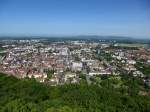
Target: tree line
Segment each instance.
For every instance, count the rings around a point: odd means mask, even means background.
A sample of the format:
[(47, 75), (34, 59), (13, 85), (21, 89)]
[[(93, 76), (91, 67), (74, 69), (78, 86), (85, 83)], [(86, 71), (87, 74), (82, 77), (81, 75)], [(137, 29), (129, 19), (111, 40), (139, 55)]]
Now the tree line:
[[(93, 84), (89, 85), (85, 82), (87, 81), (80, 80), (82, 81), (78, 84), (68, 84), (55, 86), (51, 86), (47, 84), (37, 82), (34, 78), (30, 79), (26, 78), (21, 80), (16, 78), (12, 76), (8, 76), (5, 74), (0, 73), (0, 112), (150, 112), (150, 99), (149, 95), (140, 95), (135, 93), (138, 89), (137, 81), (135, 80), (123, 79), (128, 82), (126, 84), (130, 84), (132, 85), (126, 87), (125, 84), (121, 86), (121, 88), (115, 88), (111, 86), (115, 83), (117, 83), (115, 81), (107, 80), (107, 79), (102, 82), (100, 87), (98, 84)], [(129, 94), (129, 91), (131, 93), (133, 94)], [(134, 89), (136, 88), (137, 90)]]

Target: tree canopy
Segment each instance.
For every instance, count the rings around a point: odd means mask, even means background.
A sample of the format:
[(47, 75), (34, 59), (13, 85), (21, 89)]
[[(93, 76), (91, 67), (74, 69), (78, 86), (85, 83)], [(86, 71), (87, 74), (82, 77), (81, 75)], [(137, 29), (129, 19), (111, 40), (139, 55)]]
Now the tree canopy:
[[(148, 96), (144, 96), (137, 94), (132, 95), (123, 93), (121, 89), (125, 89), (123, 85), (122, 88), (118, 89), (113, 88), (108, 86), (110, 86), (115, 83), (119, 83), (109, 80), (105, 80), (105, 82), (101, 82), (103, 86), (99, 87), (97, 84), (93, 84), (89, 85), (85, 82), (81, 82), (80, 84), (67, 84), (59, 86), (52, 86), (42, 83), (36, 82), (36, 80), (32, 79), (18, 79), (12, 76), (8, 76), (4, 74), (0, 74), (0, 112), (150, 112), (150, 97)], [(130, 80), (127, 84), (132, 84), (132, 86), (129, 86), (131, 93), (132, 91), (131, 87), (132, 88), (137, 87), (138, 90), (138, 88), (136, 84), (139, 82)]]

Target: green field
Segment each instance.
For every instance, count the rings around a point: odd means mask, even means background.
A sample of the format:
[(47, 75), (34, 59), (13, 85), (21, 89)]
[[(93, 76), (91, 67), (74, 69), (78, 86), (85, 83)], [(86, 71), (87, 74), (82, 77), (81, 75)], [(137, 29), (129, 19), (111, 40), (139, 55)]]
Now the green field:
[(135, 44), (137, 43), (133, 44), (129, 44), (121, 43), (122, 44), (118, 44), (118, 46), (123, 47), (139, 47), (137, 48), (141, 47), (144, 47), (144, 44)]

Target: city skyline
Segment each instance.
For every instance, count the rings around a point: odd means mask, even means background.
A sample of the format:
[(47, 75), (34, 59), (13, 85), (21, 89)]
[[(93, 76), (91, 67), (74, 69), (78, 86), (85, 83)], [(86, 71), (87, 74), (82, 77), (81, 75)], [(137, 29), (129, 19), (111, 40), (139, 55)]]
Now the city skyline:
[(140, 38), (150, 38), (150, 31), (149, 33), (150, 25), (150, 2), (147, 0), (121, 0), (123, 1), (117, 0), (62, 0), (36, 0), (38, 1), (32, 0), (6, 0), (8, 1), (0, 0), (0, 36), (16, 36), (20, 35), (28, 36), (39, 35), (51, 36), (82, 35), (101, 35), (124, 36), (128, 36)]

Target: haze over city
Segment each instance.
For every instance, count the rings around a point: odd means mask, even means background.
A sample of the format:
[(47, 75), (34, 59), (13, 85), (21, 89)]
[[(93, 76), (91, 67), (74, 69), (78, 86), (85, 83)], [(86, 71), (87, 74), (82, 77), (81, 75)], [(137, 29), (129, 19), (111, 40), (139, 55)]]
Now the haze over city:
[(101, 35), (122, 36), (127, 36), (141, 38), (150, 38), (150, 0), (0, 0), (0, 36), (55, 36), (90, 35)]

